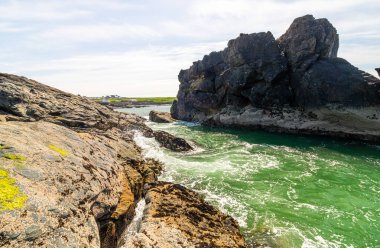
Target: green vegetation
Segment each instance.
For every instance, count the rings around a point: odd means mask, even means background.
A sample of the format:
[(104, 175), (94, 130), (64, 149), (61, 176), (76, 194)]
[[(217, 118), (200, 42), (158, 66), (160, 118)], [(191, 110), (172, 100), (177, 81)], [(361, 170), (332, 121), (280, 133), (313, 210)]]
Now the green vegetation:
[(47, 146), (49, 147), (49, 148), (57, 152), (63, 156), (67, 156), (69, 153), (51, 144)]
[(0, 212), (2, 212), (8, 210), (19, 209), (24, 207), (24, 204), (27, 199), (27, 196), (22, 194), (19, 188), (16, 186), (14, 184), (16, 180), (10, 177), (8, 172), (0, 169)]
[[(111, 102), (142, 102), (161, 103), (171, 103), (177, 98), (173, 97), (137, 97), (135, 98), (131, 97), (123, 97), (119, 98), (109, 98), (108, 101)], [(93, 98), (94, 101), (99, 102), (103, 99), (101, 98)]]
[(16, 154), (3, 154), (2, 157), (15, 161), (25, 161), (26, 159), (26, 158), (20, 155)]

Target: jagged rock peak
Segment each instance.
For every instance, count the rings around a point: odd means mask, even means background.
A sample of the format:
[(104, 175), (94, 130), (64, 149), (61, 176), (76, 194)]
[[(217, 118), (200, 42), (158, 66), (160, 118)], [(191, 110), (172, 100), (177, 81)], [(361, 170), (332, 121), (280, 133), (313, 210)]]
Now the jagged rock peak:
[(311, 15), (306, 15), (295, 19), (286, 32), (277, 40), (283, 49), (291, 65), (294, 67), (298, 66), (306, 60), (309, 60), (309, 63), (321, 58), (336, 58), (337, 56), (339, 45), (339, 36), (336, 29), (334, 27), (326, 18), (316, 19)]

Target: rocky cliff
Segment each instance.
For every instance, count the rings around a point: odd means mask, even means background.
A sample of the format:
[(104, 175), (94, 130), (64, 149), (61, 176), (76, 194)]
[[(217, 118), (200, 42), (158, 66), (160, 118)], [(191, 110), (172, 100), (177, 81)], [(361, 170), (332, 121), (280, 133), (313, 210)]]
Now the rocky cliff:
[[(184, 247), (208, 247), (212, 246), (245, 247), (244, 240), (235, 221), (203, 201), (200, 195), (179, 185), (156, 181), (163, 165), (159, 162), (142, 156), (140, 149), (133, 140), (136, 131), (150, 137), (158, 135), (144, 124), (144, 119), (135, 115), (115, 112), (85, 98), (66, 93), (26, 78), (7, 74), (0, 74), (0, 247)], [(136, 204), (141, 201), (147, 201), (140, 227), (132, 234), (127, 231), (134, 217)], [(171, 142), (168, 137), (165, 142)]]
[(281, 132), (335, 136), (380, 142), (380, 80), (373, 76), (355, 67), (345, 60), (337, 57), (339, 44), (339, 37), (336, 30), (327, 19), (315, 19), (311, 14), (296, 19), (282, 36), (276, 40), (270, 32), (262, 33), (242, 34), (237, 38), (229, 41), (227, 47), (223, 51), (213, 52), (196, 62), (188, 70), (181, 70), (178, 76), (180, 83), (177, 99), (172, 105), (171, 113), (174, 118), (189, 121), (197, 121), (207, 125), (242, 127)]

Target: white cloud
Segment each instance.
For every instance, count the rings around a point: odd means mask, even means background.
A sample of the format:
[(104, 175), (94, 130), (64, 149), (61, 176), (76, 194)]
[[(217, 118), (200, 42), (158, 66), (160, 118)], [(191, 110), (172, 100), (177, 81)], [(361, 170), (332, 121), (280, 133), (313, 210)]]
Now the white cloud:
[(65, 4), (64, 1), (6, 1), (0, 4), (0, 19), (13, 20), (68, 20), (79, 17), (84, 17), (89, 15), (91, 13), (88, 11), (83, 9), (69, 8), (69, 5)]
[[(112, 54), (81, 56), (58, 60), (47, 61), (44, 63), (34, 63), (31, 61), (26, 62), (29, 66), (22, 63), (10, 66), (13, 68), (12, 72), (30, 77), (53, 86), (73, 93), (91, 96), (97, 96), (107, 94), (117, 94), (125, 96), (157, 96), (161, 95), (170, 96), (175, 96), (178, 89), (178, 84), (177, 76), (181, 68), (188, 68), (192, 61), (196, 60), (212, 50), (220, 50), (225, 46), (225, 42), (220, 43), (199, 44), (183, 47), (151, 47), (145, 50), (131, 51), (120, 54), (110, 53)], [(17, 68), (24, 68), (18, 71)]]
[(160, 33), (153, 29), (149, 27), (140, 25), (118, 24), (92, 24), (88, 25), (67, 25), (48, 30), (40, 33), (36, 38), (39, 39), (46, 39), (50, 42), (54, 41), (56, 42), (58, 41), (63, 43), (78, 42), (89, 42), (110, 41), (114, 41), (117, 39), (135, 39), (148, 38), (152, 39), (160, 37)]
[(0, 41), (0, 62), (3, 69), (22, 74), (47, 82), (61, 89), (88, 95), (99, 95), (103, 92), (130, 95), (175, 95), (178, 85), (177, 76), (180, 69), (189, 67), (194, 60), (198, 60), (213, 50), (219, 50), (225, 47), (225, 41), (236, 37), (241, 33), (271, 31), (276, 38), (286, 31), (294, 18), (307, 14), (312, 14), (317, 18), (327, 17), (337, 29), (340, 36), (341, 45), (339, 54), (357, 66), (373, 73), (372, 68), (380, 66), (377, 61), (380, 56), (380, 17), (376, 10), (380, 9), (380, 2), (376, 0), (318, 0), (302, 1), (270, 0), (266, 1), (252, 0), (186, 0), (179, 1), (163, 0), (131, 1), (117, 0), (104, 1), (100, 0), (65, 1), (57, 0), (44, 1), (40, 0), (5, 0), (0, 2), (0, 30), (5, 41)]

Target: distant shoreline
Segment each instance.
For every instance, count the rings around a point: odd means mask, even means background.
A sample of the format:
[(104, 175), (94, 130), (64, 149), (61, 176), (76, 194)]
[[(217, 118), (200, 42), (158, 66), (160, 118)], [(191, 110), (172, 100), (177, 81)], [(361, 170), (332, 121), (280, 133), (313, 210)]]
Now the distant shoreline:
[(155, 105), (171, 105), (175, 99), (175, 97), (154, 97), (138, 98), (140, 97), (134, 98), (128, 98), (124, 97), (114, 98), (103, 99), (99, 97), (97, 98), (89, 98), (92, 100), (102, 105), (107, 106), (114, 109), (121, 108), (136, 108)]

